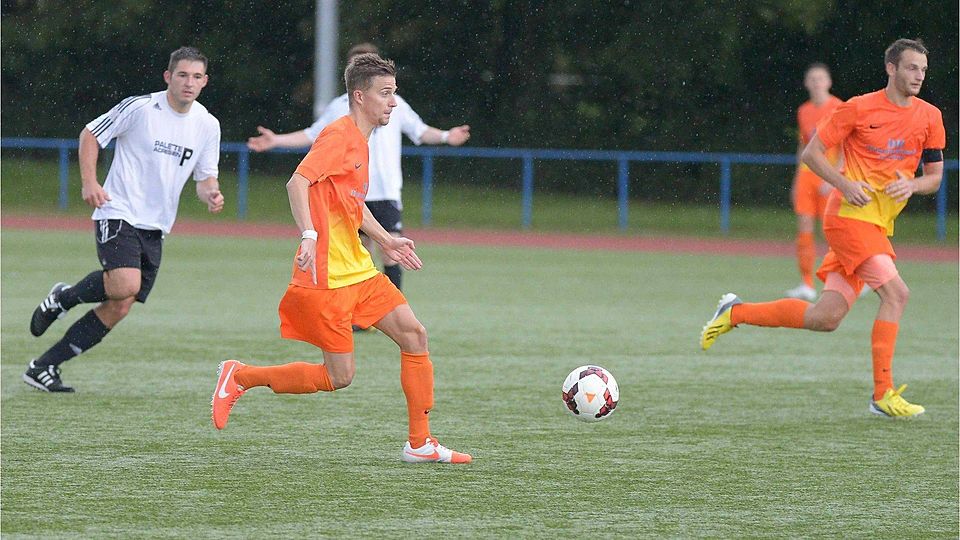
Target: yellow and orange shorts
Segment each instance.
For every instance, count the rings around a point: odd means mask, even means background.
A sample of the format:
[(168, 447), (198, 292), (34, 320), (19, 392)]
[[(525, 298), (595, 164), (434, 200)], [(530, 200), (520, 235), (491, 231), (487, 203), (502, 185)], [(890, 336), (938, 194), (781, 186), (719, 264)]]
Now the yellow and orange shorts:
[[(829, 249), (817, 273), (818, 278), (826, 284), (825, 290), (836, 290), (842, 294), (851, 306), (865, 282), (876, 288), (898, 275), (893, 262), (897, 257), (884, 227), (869, 222), (832, 215), (824, 216), (823, 230)], [(838, 274), (849, 288), (831, 278), (830, 274)]]
[(346, 353), (353, 351), (353, 325), (366, 328), (379, 321), (397, 307), (408, 303), (403, 294), (384, 274), (379, 273), (374, 277), (352, 285), (334, 289), (316, 289), (290, 284), (279, 305), (280, 333), (283, 338), (303, 341), (314, 345), (327, 352)]

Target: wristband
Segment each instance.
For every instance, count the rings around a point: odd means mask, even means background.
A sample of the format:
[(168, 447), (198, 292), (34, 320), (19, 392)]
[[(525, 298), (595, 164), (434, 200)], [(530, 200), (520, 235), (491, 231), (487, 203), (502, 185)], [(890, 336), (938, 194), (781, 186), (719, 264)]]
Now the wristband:
[(446, 144), (448, 143), (449, 135), (450, 134), (449, 130), (445, 130), (440, 132), (440, 140), (441, 144)]
[(302, 233), (301, 238), (302, 240), (307, 239), (314, 240), (315, 242), (318, 238), (318, 233), (314, 230), (304, 230)]

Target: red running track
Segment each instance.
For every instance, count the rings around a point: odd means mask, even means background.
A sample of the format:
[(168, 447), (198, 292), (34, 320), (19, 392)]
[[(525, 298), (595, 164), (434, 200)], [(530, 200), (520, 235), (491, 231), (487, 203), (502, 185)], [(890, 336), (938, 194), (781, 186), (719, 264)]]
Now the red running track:
[[(668, 236), (625, 236), (482, 230), (428, 229), (408, 229), (404, 234), (418, 242), (430, 244), (527, 247), (587, 250), (629, 251), (794, 257), (795, 249), (793, 242), (714, 238), (710, 239)], [(177, 221), (172, 234), (272, 238), (296, 238), (296, 228), (292, 223), (288, 225), (231, 221)], [(51, 215), (3, 215), (0, 224), (4, 228), (40, 230), (93, 230), (89, 219)], [(901, 245), (894, 245), (900, 260), (928, 262), (958, 262), (960, 251), (957, 246)]]

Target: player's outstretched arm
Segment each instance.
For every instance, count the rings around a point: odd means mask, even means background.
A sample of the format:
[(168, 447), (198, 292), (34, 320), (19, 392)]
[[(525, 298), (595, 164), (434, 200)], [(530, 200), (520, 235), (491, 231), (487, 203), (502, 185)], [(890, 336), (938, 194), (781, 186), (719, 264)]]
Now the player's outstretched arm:
[(95, 136), (85, 127), (81, 132), (79, 139), (78, 159), (80, 167), (82, 188), (81, 192), (83, 200), (92, 207), (99, 208), (111, 199), (99, 183), (97, 179), (97, 163), (99, 152), (99, 144)]
[(277, 147), (286, 148), (299, 148), (311, 146), (312, 141), (303, 129), (295, 132), (284, 134), (277, 134), (271, 130), (262, 126), (257, 126), (259, 136), (248, 138), (247, 144), (248, 148), (254, 151), (259, 152), (267, 151)]
[(219, 213), (224, 208), (224, 198), (219, 189), (218, 179), (215, 177), (210, 177), (202, 181), (196, 182), (196, 192), (199, 199), (208, 206), (208, 211), (212, 213)]
[(443, 131), (434, 127), (428, 127), (421, 136), (421, 142), (432, 145), (443, 144), (447, 144), (451, 146), (459, 146), (467, 142), (470, 137), (470, 125), (462, 125)]
[(816, 174), (833, 186), (840, 190), (847, 202), (855, 206), (861, 207), (873, 200), (866, 192), (874, 191), (870, 185), (862, 181), (854, 181), (846, 178), (830, 163), (825, 154), (825, 146), (819, 136), (815, 134), (802, 153), (803, 162)]
[(415, 245), (413, 241), (404, 237), (395, 237), (385, 230), (374, 217), (366, 205), (363, 204), (363, 219), (360, 229), (372, 239), (380, 245), (384, 256), (397, 263), (407, 270), (419, 270), (424, 265), (415, 252)]

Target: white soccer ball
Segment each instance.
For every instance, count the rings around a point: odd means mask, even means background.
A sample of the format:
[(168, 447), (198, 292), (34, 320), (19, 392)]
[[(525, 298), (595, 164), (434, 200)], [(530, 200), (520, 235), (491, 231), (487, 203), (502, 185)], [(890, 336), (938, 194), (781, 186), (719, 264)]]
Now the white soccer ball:
[(580, 420), (595, 422), (609, 417), (614, 411), (619, 400), (619, 390), (617, 382), (610, 372), (601, 367), (593, 365), (585, 365), (575, 369), (567, 376), (562, 386), (563, 400), (568, 410)]

